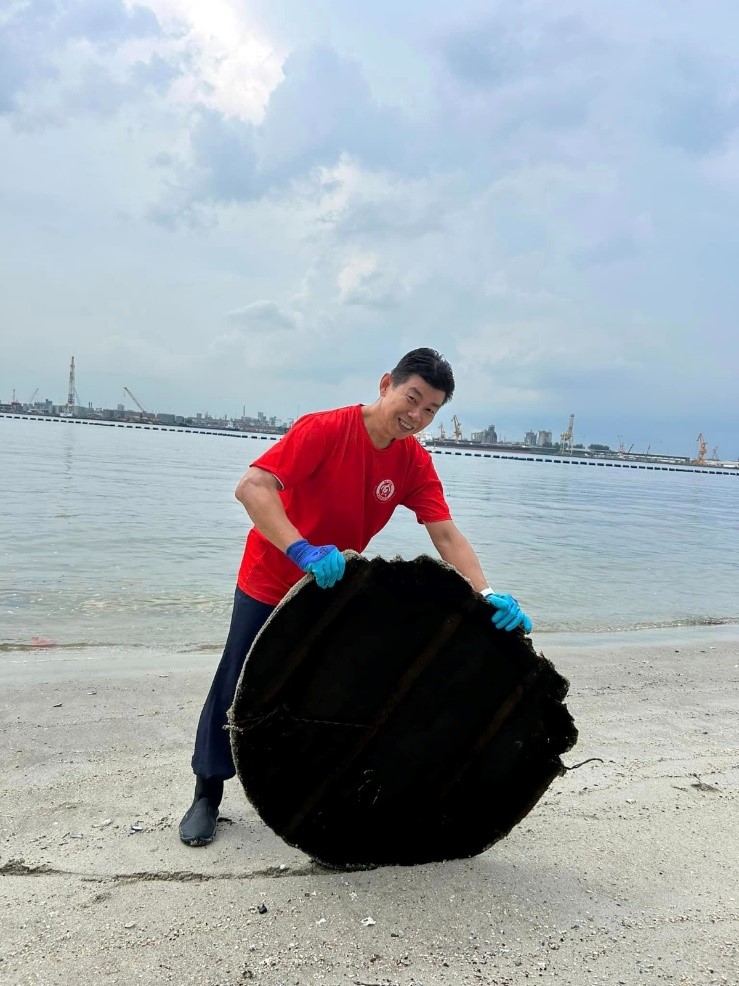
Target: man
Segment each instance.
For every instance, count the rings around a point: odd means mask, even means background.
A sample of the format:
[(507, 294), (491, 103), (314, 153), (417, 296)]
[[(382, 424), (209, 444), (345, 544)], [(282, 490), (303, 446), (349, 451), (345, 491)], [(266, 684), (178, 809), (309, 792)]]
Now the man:
[(180, 839), (190, 846), (203, 846), (214, 839), (224, 780), (235, 775), (226, 723), (244, 661), (254, 639), (276, 605), (304, 573), (312, 573), (321, 588), (330, 589), (345, 573), (344, 549), (364, 550), (373, 536), (386, 525), (397, 505), (411, 509), (427, 531), (440, 556), (467, 578), (492, 604), (492, 620), (499, 629), (510, 630), (520, 626), (529, 633), (532, 623), (512, 596), (495, 594), (489, 586), (474, 550), (454, 524), (430, 455), (412, 438), (429, 426), (437, 412), (453, 396), (454, 382), (451, 367), (436, 351), (422, 347), (406, 354), (392, 371), (381, 376), (378, 399), (371, 405), (358, 405), (307, 415), (298, 420), (285, 436), (250, 465), (234, 492), (254, 524), (248, 535), (239, 573), (228, 641), (199, 720), (192, 766), (196, 776), (195, 799), (180, 823)]

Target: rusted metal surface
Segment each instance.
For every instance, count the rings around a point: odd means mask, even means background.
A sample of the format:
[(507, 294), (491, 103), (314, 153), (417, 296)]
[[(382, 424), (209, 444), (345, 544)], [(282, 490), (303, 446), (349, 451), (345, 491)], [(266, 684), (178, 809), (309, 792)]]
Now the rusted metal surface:
[(492, 626), (489, 607), (454, 570), (430, 558), (386, 561), (350, 555), (344, 580), (325, 592), (308, 579), (274, 611), (249, 653), (230, 715), (234, 759), (243, 788), (265, 822), (290, 843), (326, 865), (345, 867), (416, 863), (475, 855), (491, 846), (528, 813), (563, 767), (559, 755), (574, 746), (578, 733), (563, 703), (569, 685), (521, 632), (505, 633)]

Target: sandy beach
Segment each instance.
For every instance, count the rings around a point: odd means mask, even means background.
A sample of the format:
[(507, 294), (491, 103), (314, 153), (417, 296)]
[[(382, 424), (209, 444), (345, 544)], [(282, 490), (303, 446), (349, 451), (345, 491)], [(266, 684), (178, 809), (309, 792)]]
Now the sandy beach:
[(568, 704), (581, 736), (565, 763), (601, 757), (557, 779), (531, 814), (504, 840), (476, 859), (424, 866), (343, 873), (324, 870), (277, 838), (255, 815), (236, 780), (227, 785), (217, 841), (203, 850), (180, 845), (176, 826), (191, 797), (190, 753), (195, 724), (218, 654), (51, 650), (2, 654), (2, 804), (0, 808), (0, 982), (17, 985), (89, 982), (231, 986), (251, 982), (272, 986), (311, 983), (395, 986), (476, 983), (512, 986), (534, 981), (576, 986), (630, 984), (735, 985), (739, 978), (739, 627), (572, 639), (534, 634), (534, 642), (570, 681)]

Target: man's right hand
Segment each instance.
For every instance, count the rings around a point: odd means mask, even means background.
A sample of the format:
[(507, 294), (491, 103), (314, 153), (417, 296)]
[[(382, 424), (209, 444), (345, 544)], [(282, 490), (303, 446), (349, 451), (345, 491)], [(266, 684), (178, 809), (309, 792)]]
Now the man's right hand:
[(302, 539), (290, 545), (285, 551), (286, 556), (305, 572), (313, 574), (319, 587), (324, 588), (332, 587), (343, 577), (346, 565), (344, 557), (335, 545), (313, 546), (306, 539)]

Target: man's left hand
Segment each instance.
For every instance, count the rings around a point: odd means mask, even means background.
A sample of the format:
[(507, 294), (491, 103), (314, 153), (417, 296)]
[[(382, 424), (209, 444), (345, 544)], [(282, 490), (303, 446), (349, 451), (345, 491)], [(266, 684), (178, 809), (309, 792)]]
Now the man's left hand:
[(507, 594), (488, 593), (483, 597), (496, 609), (491, 618), (493, 623), (499, 630), (510, 631), (521, 626), (526, 634), (532, 630), (532, 621), (522, 609), (514, 597)]

